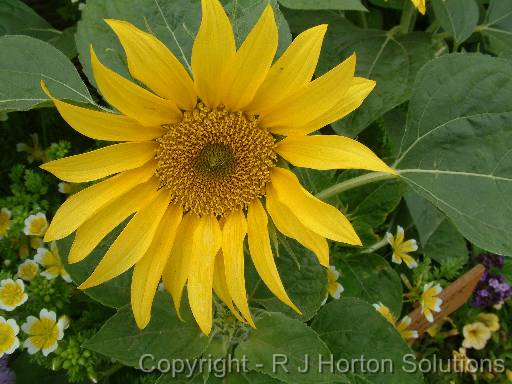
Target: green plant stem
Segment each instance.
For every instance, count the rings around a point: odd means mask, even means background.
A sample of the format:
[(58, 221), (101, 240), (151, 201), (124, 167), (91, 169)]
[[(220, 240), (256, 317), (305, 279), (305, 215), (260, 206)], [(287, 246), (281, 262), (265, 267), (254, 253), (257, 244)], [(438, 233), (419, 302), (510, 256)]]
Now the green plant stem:
[(414, 6), (411, 1), (405, 1), (403, 10), (402, 11), (401, 19), (400, 24), (400, 29), (401, 33), (406, 34), (412, 31), (414, 24), (416, 16), (416, 10)]
[(386, 237), (383, 237), (383, 238), (369, 247), (361, 251), (361, 253), (368, 254), (372, 253), (382, 248), (388, 244)]
[(347, 180), (334, 185), (316, 194), (317, 198), (324, 200), (351, 189), (359, 187), (373, 182), (386, 180), (398, 177), (395, 175), (379, 172), (373, 172)]

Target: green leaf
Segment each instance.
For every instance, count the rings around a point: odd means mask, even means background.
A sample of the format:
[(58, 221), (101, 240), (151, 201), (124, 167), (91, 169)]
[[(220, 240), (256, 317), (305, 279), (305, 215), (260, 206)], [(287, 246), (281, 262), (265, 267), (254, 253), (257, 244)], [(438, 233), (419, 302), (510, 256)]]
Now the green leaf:
[[(67, 264), (67, 257), (75, 235), (71, 235), (59, 241), (58, 240), (59, 252), (67, 270), (75, 283), (79, 284), (87, 279), (91, 274), (115, 239), (124, 227), (123, 223), (104, 238), (86, 259), (78, 263), (72, 264)], [(130, 303), (131, 272), (127, 271), (121, 275), (98, 286), (84, 290), (88, 296), (106, 306), (118, 308)]]
[(391, 324), (369, 304), (357, 299), (345, 299), (335, 300), (323, 307), (313, 322), (312, 327), (327, 344), (334, 356), (334, 360), (345, 359), (349, 361), (363, 358), (367, 361), (374, 358), (381, 363), (379, 372), (369, 373), (369, 364), (364, 373), (360, 368), (362, 364), (354, 363), (355, 373), (360, 375), (369, 382), (381, 384), (409, 384), (424, 383), (420, 373), (407, 373), (403, 368), (410, 369), (412, 367), (403, 365), (404, 356), (414, 362), (414, 354)]
[(182, 313), (184, 321), (178, 319), (169, 295), (159, 291), (153, 304), (152, 319), (148, 326), (143, 330), (138, 329), (134, 321), (130, 305), (123, 306), (114, 316), (107, 320), (98, 333), (86, 342), (83, 346), (88, 349), (92, 350), (119, 361), (126, 365), (141, 368), (139, 361), (143, 355), (150, 354), (155, 357), (142, 359), (142, 365), (145, 369), (149, 369), (161, 359), (191, 359), (200, 355), (208, 346), (209, 338), (200, 332), (187, 306), (183, 306)]
[(54, 28), (44, 19), (35, 12), (28, 6), (20, 0), (3, 0), (0, 4), (0, 36), (7, 35), (24, 35), (33, 37), (47, 42), (59, 49), (69, 58), (73, 58), (76, 54), (76, 50), (74, 42), (74, 34), (75, 28), (69, 28), (63, 31), (60, 31)]
[[(193, 42), (200, 23), (201, 12), (199, 1), (179, 0), (170, 1), (154, 0), (141, 0), (126, 6), (125, 0), (89, 0), (86, 7), (82, 13), (82, 18), (79, 22), (76, 37), (77, 46), (80, 61), (90, 82), (95, 84), (91, 70), (89, 48), (92, 44), (100, 60), (111, 69), (124, 76), (130, 78), (127, 68), (124, 51), (116, 36), (104, 20), (110, 18), (125, 20), (130, 22), (142, 30), (150, 31), (168, 46), (185, 66), (190, 69), (190, 60)], [(244, 37), (255, 22), (268, 1), (262, 0), (239, 0), (227, 2), (226, 9), (232, 16), (233, 27), (238, 43)], [(289, 44), (291, 37), (286, 21), (279, 11), (276, 5), (276, 0), (269, 2), (274, 5), (278, 22), (280, 50)]]
[(433, 9), (436, 17), (443, 29), (447, 32), (454, 38), (456, 45), (459, 45), (472, 35), (479, 20), (479, 10), (477, 2), (474, 0), (432, 0)]
[(275, 259), (281, 279), (286, 290), (294, 304), (298, 306), (302, 313), (301, 317), (278, 299), (265, 287), (263, 283), (259, 283), (259, 288), (254, 294), (253, 299), (270, 311), (277, 311), (282, 312), (291, 317), (297, 318), (303, 321), (307, 321), (313, 317), (321, 306), (327, 294), (327, 274), (325, 269), (319, 263), (316, 257), (308, 250), (303, 247), (295, 241), (278, 234), (278, 255)]
[(39, 81), (44, 80), (53, 95), (60, 99), (65, 99), (81, 103), (94, 103), (84, 83), (73, 65), (64, 54), (46, 42), (26, 36), (2, 36), (0, 40), (0, 90), (0, 111), (25, 111), (35, 107), (50, 104), (48, 98), (43, 92)]
[(484, 38), (486, 48), (493, 53), (499, 56), (504, 56), (508, 57), (512, 56), (512, 2), (499, 0), (491, 0), (489, 5), (485, 23), (481, 26), (478, 27)]
[(390, 308), (390, 309), (397, 317), (401, 313), (402, 305), (402, 286), (400, 278), (397, 273), (384, 258), (375, 254), (361, 254), (348, 258), (336, 257), (336, 253), (333, 257), (333, 263), (340, 274), (338, 281), (342, 284), (345, 289), (342, 295), (345, 298), (359, 298), (371, 304), (381, 302)]
[[(235, 357), (240, 359), (245, 357), (249, 368), (265, 374), (290, 384), (301, 384), (347, 382), (344, 376), (334, 374), (328, 371), (322, 371), (319, 367), (320, 356), (327, 360), (330, 354), (329, 350), (312, 329), (298, 320), (291, 319), (280, 313), (265, 313), (256, 323), (257, 328), (251, 331), (247, 339), (239, 344), (235, 351)], [(309, 361), (307, 372), (301, 372), (305, 365), (307, 357)], [(284, 367), (273, 363), (279, 361), (283, 362)]]
[(412, 188), (444, 212), (453, 222), (464, 237), (482, 248), (495, 253), (512, 255), (512, 205), (510, 198), (512, 191), (512, 105), (512, 66), (507, 61), (478, 54), (453, 54), (436, 59), (425, 66), (418, 76), (410, 105), (399, 157), (395, 166)]
[(409, 211), (414, 222), (420, 238), (420, 244), (424, 255), (442, 264), (463, 264), (469, 257), (467, 246), (464, 238), (450, 220), (427, 200), (417, 194), (410, 192), (405, 197)]
[(418, 32), (405, 35), (395, 35), (390, 31), (363, 29), (358, 28), (342, 17), (325, 12), (317, 12), (308, 17), (294, 13), (290, 15), (289, 21), (294, 32), (322, 23), (328, 23), (329, 27), (326, 37), (317, 71), (317, 75), (324, 73), (335, 66), (356, 51), (357, 57), (356, 75), (376, 80), (377, 86), (369, 96), (359, 108), (341, 120), (332, 124), (336, 132), (350, 136), (355, 136), (363, 130), (375, 120), (386, 112), (408, 100), (416, 74), (421, 67), (433, 57), (434, 50), (429, 34)]
[(308, 0), (278, 0), (280, 4), (286, 7), (291, 9), (310, 10), (345, 10), (364, 11), (368, 11), (366, 7), (362, 4), (361, 0), (318, 0), (314, 1)]

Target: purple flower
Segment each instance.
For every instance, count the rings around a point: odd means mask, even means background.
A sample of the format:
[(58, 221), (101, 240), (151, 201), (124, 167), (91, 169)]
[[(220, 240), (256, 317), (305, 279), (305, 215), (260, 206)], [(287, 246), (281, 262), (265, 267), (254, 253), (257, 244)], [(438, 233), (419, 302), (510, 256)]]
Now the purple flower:
[(15, 382), (15, 376), (14, 372), (10, 370), (7, 364), (7, 356), (3, 356), (5, 357), (0, 358), (0, 384), (14, 384)]
[(501, 304), (512, 296), (512, 287), (507, 283), (505, 278), (501, 275), (490, 271), (493, 267), (497, 269), (502, 269), (504, 265), (504, 257), (488, 253), (481, 253), (476, 259), (476, 261), (482, 263), (486, 269), (479, 281), (475, 289), (472, 302), (472, 306), (480, 308), (490, 307), (496, 304)]

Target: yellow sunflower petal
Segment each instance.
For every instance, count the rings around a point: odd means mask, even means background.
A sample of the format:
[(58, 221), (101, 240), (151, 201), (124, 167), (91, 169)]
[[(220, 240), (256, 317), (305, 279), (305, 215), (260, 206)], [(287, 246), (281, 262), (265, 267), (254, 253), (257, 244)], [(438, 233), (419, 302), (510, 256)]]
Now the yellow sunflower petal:
[(286, 138), (278, 143), (276, 152), (286, 160), (295, 166), (309, 168), (324, 170), (335, 169), (362, 169), (396, 174), (396, 171), (390, 168), (367, 147), (355, 140), (346, 137), (334, 135), (302, 136), (296, 136), (295, 135)]
[(246, 108), (249, 113), (261, 115), (268, 111), (268, 109), (293, 93), (297, 91), (309, 83), (314, 73), (316, 67), (327, 25), (320, 25), (305, 31), (298, 35), (282, 55), (271, 68), (267, 76), (257, 92), (253, 100)]
[(175, 307), (177, 315), (181, 320), (180, 308), (183, 289), (188, 278), (190, 265), (190, 250), (193, 239), (193, 235), (198, 224), (199, 220), (198, 216), (190, 212), (183, 217), (183, 218), (177, 230), (173, 247), (165, 268), (163, 274), (163, 280), (165, 289), (171, 294)]
[(282, 135), (305, 135), (315, 131), (323, 127), (344, 117), (359, 107), (366, 98), (372, 91), (376, 85), (376, 81), (355, 77), (352, 81), (349, 90), (345, 93), (343, 97), (339, 99), (336, 105), (317, 118), (301, 126), (295, 127), (279, 127), (273, 130), (274, 133)]
[(182, 218), (182, 208), (175, 205), (170, 205), (167, 209), (160, 223), (157, 231), (151, 245), (144, 256), (135, 265), (132, 277), (131, 290), (131, 303), (134, 316), (137, 326), (141, 329), (145, 328), (149, 322), (151, 317), (151, 309), (154, 297), (164, 269), (173, 245), (177, 228)]
[(176, 122), (181, 118), (182, 114), (173, 101), (163, 99), (155, 95), (121, 76), (108, 68), (101, 63), (91, 46), (90, 52), (91, 56), (91, 62), (95, 80), (101, 93), (108, 102), (122, 113), (132, 118), (145, 126), (150, 126), (167, 124)]
[(247, 218), (248, 226), (248, 238), (250, 254), (254, 265), (258, 273), (263, 281), (273, 294), (283, 302), (300, 314), (302, 313), (293, 303), (286, 292), (279, 275), (273, 256), (269, 238), (268, 227), (268, 220), (267, 215), (259, 199), (255, 199), (249, 206)]
[(112, 201), (130, 190), (136, 186), (149, 180), (154, 174), (156, 167), (156, 162), (152, 161), (147, 164), (134, 170), (126, 171), (78, 192), (69, 197), (60, 207), (57, 211), (44, 237), (45, 242), (61, 239), (65, 237), (74, 231), (83, 223), (103, 207)]
[(170, 196), (167, 190), (161, 190), (152, 201), (136, 213), (110, 247), (91, 275), (78, 288), (83, 289), (92, 288), (121, 274), (130, 268), (135, 264), (143, 257), (150, 246), (163, 216), (170, 202)]
[(41, 81), (41, 86), (46, 94), (54, 103), (58, 111), (66, 122), (74, 129), (78, 132), (86, 136), (97, 140), (116, 141), (142, 141), (151, 140), (162, 135), (166, 131), (160, 126), (144, 127), (134, 120), (123, 115), (103, 112), (80, 107), (69, 104), (54, 98), (51, 95), (43, 81)]
[(187, 287), (189, 303), (194, 317), (202, 332), (207, 335), (210, 333), (212, 325), (212, 292), (215, 258), (221, 246), (222, 238), (222, 233), (218, 221), (214, 216), (209, 215), (200, 218), (193, 235), (193, 240), (191, 247), (190, 262), (193, 267), (189, 271)]
[(324, 237), (337, 241), (355, 245), (361, 245), (361, 242), (348, 219), (338, 210), (334, 207), (319, 200), (304, 189), (300, 184), (297, 178), (291, 171), (276, 167), (271, 172), (271, 182), (277, 198), (283, 205), (287, 206), (300, 222), (310, 230)]
[(197, 92), (202, 101), (208, 106), (213, 108), (219, 105), (223, 87), (222, 75), (226, 66), (235, 54), (236, 48), (234, 36), (230, 21), (222, 6), (218, 0), (202, 0), (202, 19), (200, 27), (195, 39), (192, 51), (192, 68), (195, 86)]
[(126, 53), (129, 71), (133, 77), (146, 85), (157, 94), (166, 99), (173, 100), (181, 109), (190, 110), (196, 106), (197, 98), (193, 83), (188, 73), (179, 61), (169, 49), (159, 40), (154, 36), (137, 28), (129, 22), (119, 20), (107, 19), (106, 22), (114, 31), (118, 37)]
[(274, 188), (271, 185), (267, 186), (266, 203), (267, 210), (271, 217), (273, 222), (278, 230), (285, 235), (296, 240), (305, 247), (312, 251), (317, 257), (321, 265), (329, 268), (329, 249), (328, 244), (325, 238), (311, 231), (304, 226), (286, 206), (279, 202), (279, 201), (275, 196)]
[(97, 212), (77, 229), (68, 257), (68, 263), (75, 263), (80, 261), (87, 257), (107, 234), (129, 216), (137, 211), (151, 199), (153, 199), (158, 190), (159, 184), (157, 178), (152, 178), (151, 180), (136, 187), (111, 202)]
[(259, 87), (263, 82), (270, 68), (277, 49), (278, 41), (278, 32), (271, 4), (268, 4), (260, 18), (243, 43), (232, 60), (227, 66), (224, 74), (222, 99), (221, 100), (228, 109), (234, 111), (240, 110), (250, 103), (257, 91)]
[(246, 322), (241, 316), (236, 308), (234, 307), (232, 298), (229, 292), (227, 287), (225, 274), (224, 267), (224, 256), (221, 250), (217, 255), (215, 261), (213, 283), (213, 289), (215, 293), (230, 310), (237, 319), (241, 322)]
[(223, 236), (222, 249), (224, 260), (224, 270), (227, 288), (229, 293), (235, 304), (249, 324), (253, 327), (255, 327), (248, 305), (247, 296), (245, 287), (244, 254), (243, 246), (245, 237), (247, 233), (247, 223), (244, 215), (242, 211), (235, 211), (226, 217), (222, 230)]
[(273, 132), (282, 127), (299, 127), (305, 125), (323, 115), (338, 103), (345, 95), (351, 84), (355, 68), (356, 60), (355, 53), (349, 58), (327, 73), (318, 78), (274, 106), (274, 108), (261, 117), (261, 124), (269, 129)]
[(108, 146), (97, 150), (48, 162), (39, 167), (51, 173), (60, 179), (65, 181), (77, 183), (96, 180), (120, 172), (140, 167), (149, 161), (154, 158), (157, 144), (153, 142), (136, 142), (132, 143), (124, 143)]

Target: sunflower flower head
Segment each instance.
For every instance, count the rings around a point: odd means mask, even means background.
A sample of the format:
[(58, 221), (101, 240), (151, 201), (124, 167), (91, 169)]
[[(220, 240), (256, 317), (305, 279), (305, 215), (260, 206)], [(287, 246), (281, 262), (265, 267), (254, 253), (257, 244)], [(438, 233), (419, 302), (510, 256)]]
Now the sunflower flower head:
[(229, 18), (218, 0), (201, 0), (202, 19), (193, 47), (189, 73), (169, 49), (153, 35), (121, 20), (106, 20), (124, 47), (130, 74), (145, 87), (130, 81), (106, 67), (91, 47), (92, 68), (100, 93), (120, 114), (75, 106), (53, 98), (46, 86), (42, 85), (62, 116), (74, 129), (94, 139), (121, 142), (95, 151), (46, 163), (42, 167), (67, 182), (80, 183), (111, 177), (71, 195), (57, 212), (45, 236), (46, 241), (61, 239), (77, 231), (68, 258), (71, 263), (83, 260), (108, 233), (124, 220), (133, 215), (91, 275), (80, 287), (85, 289), (105, 282), (133, 267), (131, 303), (137, 325), (142, 329), (148, 324), (154, 295), (161, 278), (179, 313), (182, 294), (186, 290), (193, 315), (204, 334), (210, 334), (213, 314), (212, 297), (213, 291), (238, 318), (254, 326), (247, 300), (244, 275), (244, 242), (247, 237), (251, 259), (263, 281), (274, 295), (300, 313), (289, 297), (279, 277), (269, 239), (269, 217), (279, 232), (296, 240), (314, 253), (325, 268), (329, 267), (328, 239), (359, 246), (360, 240), (349, 221), (339, 210), (319, 200), (303, 188), (295, 174), (282, 164), (286, 161), (295, 166), (324, 170), (356, 168), (397, 174), (369, 149), (355, 140), (335, 135), (309, 135), (324, 126), (345, 116), (358, 107), (375, 86), (373, 81), (354, 76), (356, 58), (354, 54), (324, 75), (312, 81), (326, 27), (321, 25), (302, 32), (274, 63), (278, 42), (278, 31), (272, 7), (267, 6), (243, 43), (237, 48)]
[(17, 336), (19, 332), (19, 327), (14, 319), (10, 319), (6, 320), (4, 317), (0, 316), (0, 359), (5, 355), (11, 354), (18, 348), (20, 344), (19, 340)]
[(6, 209), (5, 207), (0, 209), (0, 239), (2, 239), (7, 233), (11, 226), (11, 219), (12, 215), (11, 211), (7, 208)]
[(431, 312), (441, 312), (441, 305), (443, 302), (443, 300), (437, 296), (442, 292), (442, 288), (439, 284), (433, 285), (435, 283), (431, 282), (424, 285), (422, 294), (420, 300), (421, 310), (426, 319), (430, 322), (434, 322), (433, 313)]
[(26, 260), (18, 266), (17, 275), (22, 279), (26, 281), (31, 281), (38, 275), (39, 271), (39, 267), (37, 263), (35, 261), (31, 260)]
[(25, 287), (23, 281), (20, 279), (12, 280), (14, 279), (5, 279), (0, 282), (0, 309), (7, 311), (11, 311), (20, 306), (26, 302), (29, 296), (25, 293)]
[(463, 347), (468, 348), (473, 348), (477, 350), (483, 349), (491, 337), (492, 333), (488, 327), (483, 323), (478, 321), (473, 323), (465, 325), (463, 328), (463, 332), (464, 338), (463, 343)]
[(43, 212), (39, 212), (39, 213), (29, 216), (25, 219), (24, 224), (24, 233), (29, 236), (37, 236), (41, 237), (45, 235), (45, 233), (48, 228), (48, 222), (46, 216)]
[(66, 324), (66, 319), (61, 319), (57, 320), (55, 312), (42, 309), (39, 314), (39, 317), (29, 316), (24, 324), (22, 324), (21, 328), (28, 336), (24, 342), (23, 347), (27, 349), (29, 354), (34, 354), (41, 351), (44, 356), (48, 356), (52, 352), (56, 350), (58, 346), (58, 341), (62, 339), (64, 335), (64, 331)]
[(71, 282), (71, 278), (67, 271), (66, 271), (62, 262), (56, 242), (52, 242), (49, 249), (42, 247), (37, 249), (37, 252), (33, 260), (38, 264), (45, 270), (41, 272), (41, 275), (49, 280), (51, 280), (59, 276), (67, 282)]
[(397, 264), (401, 264), (403, 261), (407, 266), (409, 268), (416, 268), (418, 265), (416, 261), (409, 253), (417, 250), (418, 246), (416, 240), (412, 239), (405, 241), (405, 237), (404, 230), (401, 226), (397, 226), (397, 231), (396, 236), (390, 233), (386, 233), (386, 238), (387, 242), (391, 245), (392, 249), (392, 261)]

